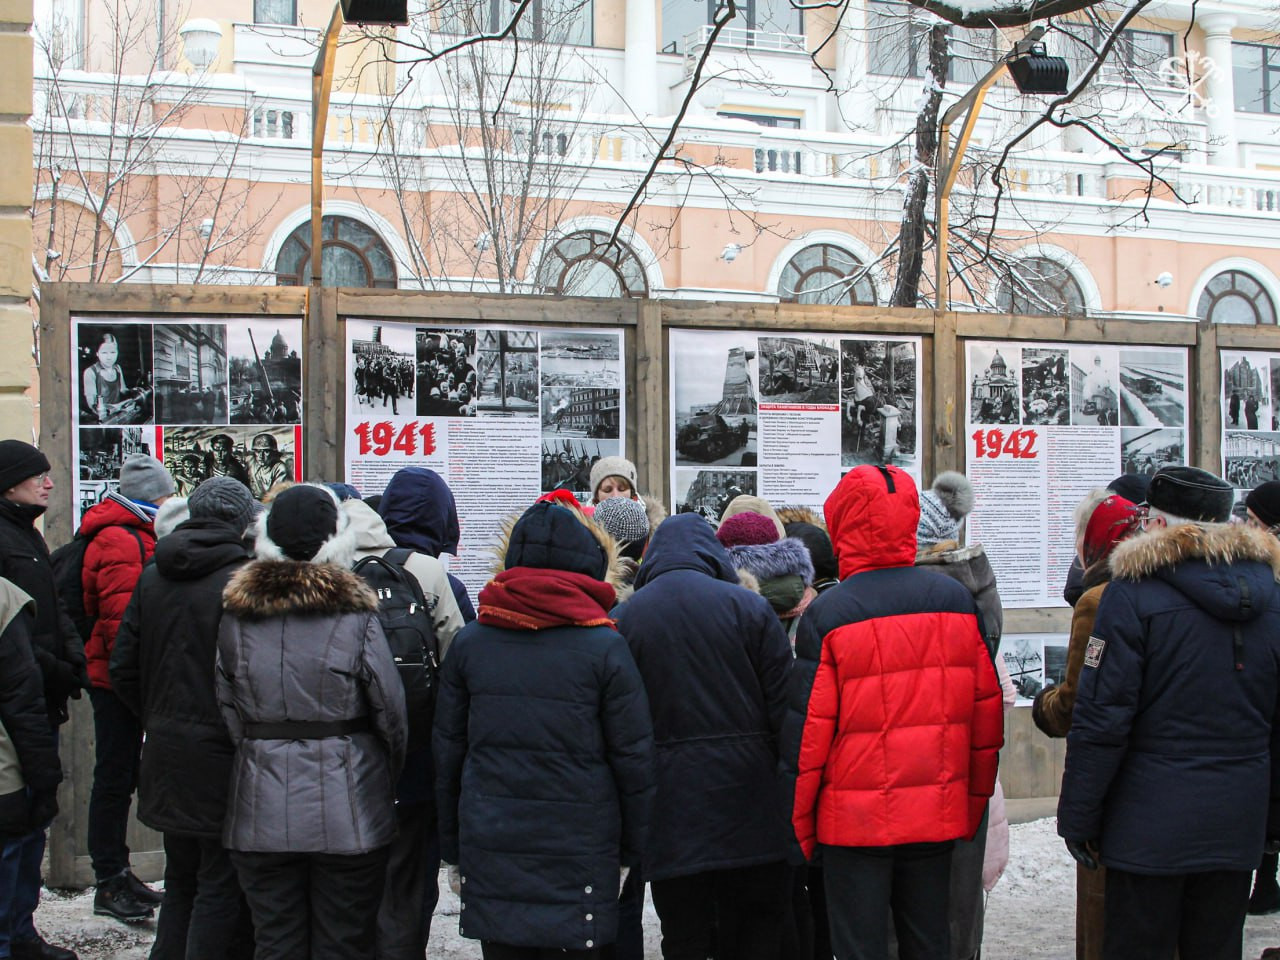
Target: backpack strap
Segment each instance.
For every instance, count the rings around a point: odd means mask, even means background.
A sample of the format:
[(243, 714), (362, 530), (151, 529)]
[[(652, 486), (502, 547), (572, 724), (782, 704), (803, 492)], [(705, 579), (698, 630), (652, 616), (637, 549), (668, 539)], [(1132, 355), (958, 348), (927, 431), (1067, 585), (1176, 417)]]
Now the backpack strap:
[(136, 541), (138, 545), (140, 553), (140, 561), (145, 564), (146, 560), (146, 555), (145, 546), (140, 535), (136, 529), (132, 527), (124, 527), (129, 531)]
[(430, 616), (431, 608), (427, 603), (421, 585), (416, 576), (407, 570), (405, 565), (410, 556), (417, 552), (409, 548), (401, 548), (397, 547), (387, 550), (381, 557), (375, 556), (368, 556), (357, 562), (353, 569), (358, 573), (360, 568), (373, 562), (377, 562), (393, 569), (414, 593), (415, 600)]

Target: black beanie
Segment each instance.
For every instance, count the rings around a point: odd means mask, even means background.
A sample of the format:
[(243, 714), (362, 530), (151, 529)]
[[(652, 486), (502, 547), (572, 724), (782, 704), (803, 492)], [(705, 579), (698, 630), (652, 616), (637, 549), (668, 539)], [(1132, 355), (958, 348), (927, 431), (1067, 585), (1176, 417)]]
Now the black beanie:
[(1264, 483), (1250, 491), (1245, 501), (1246, 505), (1265, 526), (1272, 528), (1280, 524), (1280, 481), (1271, 480)]
[(266, 517), (266, 535), (286, 557), (298, 561), (311, 561), (325, 543), (337, 533), (339, 522), (338, 506), (332, 493), (325, 488), (308, 485), (296, 485), (283, 491), (273, 500)]
[(43, 453), (33, 445), (17, 439), (6, 439), (0, 442), (0, 494), (33, 477), (51, 470), (51, 465)]

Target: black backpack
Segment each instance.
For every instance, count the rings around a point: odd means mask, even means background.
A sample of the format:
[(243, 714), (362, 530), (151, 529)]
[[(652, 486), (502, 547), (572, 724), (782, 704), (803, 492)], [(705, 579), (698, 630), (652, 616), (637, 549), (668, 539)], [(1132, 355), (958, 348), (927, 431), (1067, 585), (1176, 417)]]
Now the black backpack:
[(402, 547), (387, 551), (382, 557), (372, 556), (360, 559), (352, 570), (374, 589), (379, 601), (378, 616), (404, 687), (409, 729), (408, 750), (411, 752), (429, 745), (439, 669), (439, 646), (431, 614), (417, 579), (403, 565), (414, 551)]
[[(72, 540), (56, 549), (50, 557), (56, 591), (84, 643), (88, 643), (97, 618), (89, 615), (84, 607), (83, 567), (87, 549), (93, 538), (77, 531)], [(142, 562), (146, 562), (146, 550), (141, 537), (135, 528), (121, 525), (122, 529), (129, 531), (137, 541)]]

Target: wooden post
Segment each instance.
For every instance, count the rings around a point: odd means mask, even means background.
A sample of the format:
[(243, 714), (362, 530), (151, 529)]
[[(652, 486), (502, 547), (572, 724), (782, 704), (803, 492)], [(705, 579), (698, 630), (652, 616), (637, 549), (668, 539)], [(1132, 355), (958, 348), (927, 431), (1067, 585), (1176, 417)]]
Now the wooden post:
[(944, 470), (962, 470), (962, 447), (956, 443), (956, 425), (958, 413), (956, 399), (958, 377), (962, 376), (957, 351), (957, 319), (955, 314), (946, 310), (936, 310), (934, 314), (934, 326), (932, 355), (933, 363), (933, 463), (934, 476)]
[(331, 94), (338, 34), (344, 22), (340, 2), (335, 2), (331, 17), (313, 65), (312, 88), (311, 204), (311, 230), (310, 281), (312, 285), (321, 285), (323, 272), (322, 255), (323, 159), (324, 140)]
[[(640, 475), (643, 493), (667, 503), (670, 485), (665, 481), (669, 474), (668, 455), (666, 363), (667, 352), (663, 322), (664, 306), (662, 301), (644, 300), (637, 302), (637, 317), (633, 363), (634, 375), (634, 392), (629, 391), (635, 402), (635, 409), (631, 418), (635, 425), (634, 458)], [(675, 503), (668, 503), (668, 510), (675, 510)]]

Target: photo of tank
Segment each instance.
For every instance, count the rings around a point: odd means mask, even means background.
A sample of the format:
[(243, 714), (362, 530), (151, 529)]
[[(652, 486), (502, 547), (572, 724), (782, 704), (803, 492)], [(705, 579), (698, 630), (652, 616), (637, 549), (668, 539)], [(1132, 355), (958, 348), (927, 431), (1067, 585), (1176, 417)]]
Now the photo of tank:
[[(716, 356), (700, 359), (698, 370), (685, 379), (678, 368), (676, 379), (676, 424), (675, 447), (677, 465), (755, 466), (757, 462), (756, 442), (757, 402), (753, 376), (756, 354), (753, 346), (732, 346), (715, 352), (723, 359), (724, 376), (717, 400), (710, 396), (705, 377), (697, 375), (708, 369), (720, 369)], [(692, 350), (677, 355), (677, 365), (689, 364)]]

